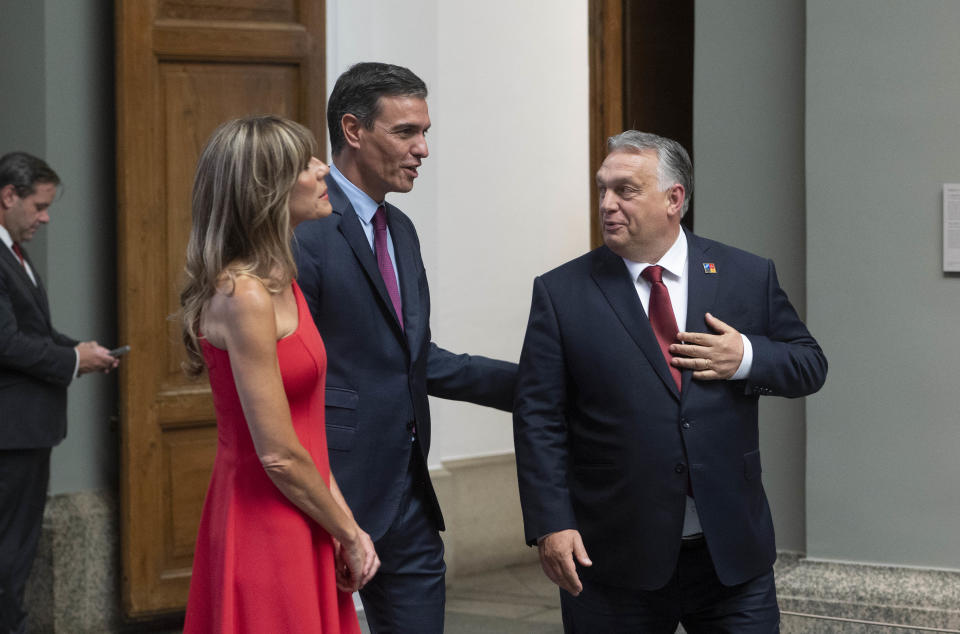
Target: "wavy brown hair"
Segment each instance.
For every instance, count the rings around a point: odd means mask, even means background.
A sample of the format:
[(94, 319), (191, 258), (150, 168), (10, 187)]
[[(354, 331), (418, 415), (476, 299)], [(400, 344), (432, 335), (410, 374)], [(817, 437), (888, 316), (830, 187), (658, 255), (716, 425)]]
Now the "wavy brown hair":
[(182, 337), (188, 356), (184, 368), (189, 376), (200, 375), (204, 365), (199, 339), (199, 329), (203, 308), (225, 277), (233, 281), (238, 273), (259, 278), (271, 293), (281, 292), (295, 276), (296, 270), (290, 245), (291, 233), (288, 202), (295, 182), (316, 152), (316, 142), (311, 132), (300, 124), (274, 115), (262, 115), (228, 121), (214, 131), (199, 158), (192, 193), (192, 227), (186, 254), (185, 281), (180, 293)]

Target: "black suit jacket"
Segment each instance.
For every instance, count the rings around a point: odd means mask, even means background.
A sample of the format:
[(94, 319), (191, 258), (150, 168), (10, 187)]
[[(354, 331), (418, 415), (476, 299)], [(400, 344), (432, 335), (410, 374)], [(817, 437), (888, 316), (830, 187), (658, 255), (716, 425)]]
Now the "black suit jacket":
[[(685, 371), (679, 393), (622, 259), (604, 246), (535, 279), (531, 312), (521, 359), (514, 418), (516, 451), (527, 542), (549, 533), (572, 528), (580, 530), (593, 566), (580, 571), (584, 576), (607, 584), (645, 589), (662, 588), (673, 574), (678, 558), (689, 472), (705, 537), (720, 580), (727, 585), (740, 583), (767, 571), (775, 559), (773, 526), (760, 475), (758, 398), (763, 393), (797, 398), (817, 391), (825, 380), (827, 360), (778, 284), (773, 262), (688, 233), (689, 273), (687, 331), (704, 331), (707, 311), (749, 337), (754, 354), (751, 372), (746, 381), (698, 381)], [(703, 264), (714, 264), (717, 273), (705, 272)]]
[(38, 283), (34, 285), (14, 254), (4, 245), (0, 243), (0, 413), (0, 449), (18, 449), (51, 447), (59, 443), (66, 435), (66, 389), (72, 379), (77, 356), (73, 348), (79, 342), (56, 331), (52, 326), (46, 293), (35, 267), (31, 265)]
[[(512, 405), (517, 365), (479, 356), (455, 355), (433, 344), (430, 335), (430, 298), (417, 234), (411, 220), (393, 205), (386, 204), (387, 220), (394, 245), (402, 302), (404, 328), (400, 327), (378, 268), (375, 256), (354, 209), (332, 177), (327, 177), (328, 193), (334, 212), (330, 217), (301, 224), (295, 232), (294, 248), (298, 269), (298, 280), (327, 349), (326, 425), (332, 470), (361, 527), (375, 540), (384, 534), (396, 516), (411, 450), (411, 431), (415, 428), (422, 454), (415, 458), (426, 463), (432, 433), (427, 395), (466, 401), (510, 411)], [(437, 528), (442, 530), (444, 520), (428, 478), (428, 496)]]

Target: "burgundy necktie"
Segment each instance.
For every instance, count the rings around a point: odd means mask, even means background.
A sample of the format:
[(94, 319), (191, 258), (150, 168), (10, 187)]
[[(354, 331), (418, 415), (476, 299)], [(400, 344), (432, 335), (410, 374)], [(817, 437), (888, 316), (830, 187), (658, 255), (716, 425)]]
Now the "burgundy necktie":
[(402, 329), (403, 323), (401, 300), (397, 283), (397, 279), (389, 253), (387, 245), (387, 227), (385, 209), (383, 205), (377, 208), (373, 218), (374, 232), (374, 245), (379, 269)]
[(679, 390), (682, 382), (681, 373), (679, 369), (670, 364), (673, 357), (669, 351), (670, 344), (675, 342), (678, 331), (676, 320), (668, 290), (662, 280), (662, 267), (658, 265), (646, 267), (640, 275), (651, 284), (651, 289), (648, 314), (650, 322), (658, 341), (660, 347)]
[(17, 256), (20, 262), (21, 266), (25, 267), (24, 259), (22, 252), (18, 243), (13, 243), (12, 247), (14, 252)]

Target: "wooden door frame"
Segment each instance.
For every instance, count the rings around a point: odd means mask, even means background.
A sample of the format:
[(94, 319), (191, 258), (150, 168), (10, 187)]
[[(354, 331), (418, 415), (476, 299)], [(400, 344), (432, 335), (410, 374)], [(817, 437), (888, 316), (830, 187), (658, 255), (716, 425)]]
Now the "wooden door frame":
[(623, 0), (589, 0), (588, 8), (589, 52), (589, 115), (590, 171), (589, 175), (590, 191), (590, 247), (594, 248), (603, 244), (597, 213), (599, 203), (595, 182), (595, 176), (606, 155), (606, 139), (624, 130), (623, 101), (624, 97), (623, 76)]
[[(606, 139), (634, 126), (679, 140), (693, 156), (691, 119), (689, 129), (680, 131), (676, 117), (670, 117), (679, 106), (688, 107), (692, 113), (692, 92), (675, 81), (678, 77), (692, 85), (692, 47), (684, 51), (690, 55), (663, 54), (662, 46), (665, 42), (685, 46), (691, 41), (679, 39), (676, 34), (685, 35), (693, 31), (692, 13), (672, 11), (664, 0), (588, 0), (590, 147), (590, 234), (591, 248), (601, 245), (602, 239), (597, 212), (599, 203), (594, 182), (595, 175), (606, 155)], [(689, 229), (693, 228), (694, 210), (692, 204), (682, 221)], [(634, 73), (645, 83), (630, 90), (628, 73)], [(654, 103), (654, 108), (641, 110), (639, 100), (645, 98)], [(652, 48), (637, 52), (636, 43), (653, 43)], [(649, 10), (644, 18), (636, 17), (637, 8)], [(647, 5), (633, 4), (647, 1)]]

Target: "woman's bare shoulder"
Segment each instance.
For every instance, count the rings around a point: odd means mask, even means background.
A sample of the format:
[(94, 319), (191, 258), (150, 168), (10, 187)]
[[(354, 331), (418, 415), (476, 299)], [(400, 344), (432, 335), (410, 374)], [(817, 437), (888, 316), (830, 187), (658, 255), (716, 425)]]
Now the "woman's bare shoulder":
[(247, 332), (251, 330), (268, 329), (272, 336), (275, 326), (274, 299), (261, 280), (257, 277), (243, 274), (233, 275), (224, 274), (218, 281), (216, 291), (204, 308), (202, 326), (204, 336), (214, 345), (225, 348), (228, 332)]

